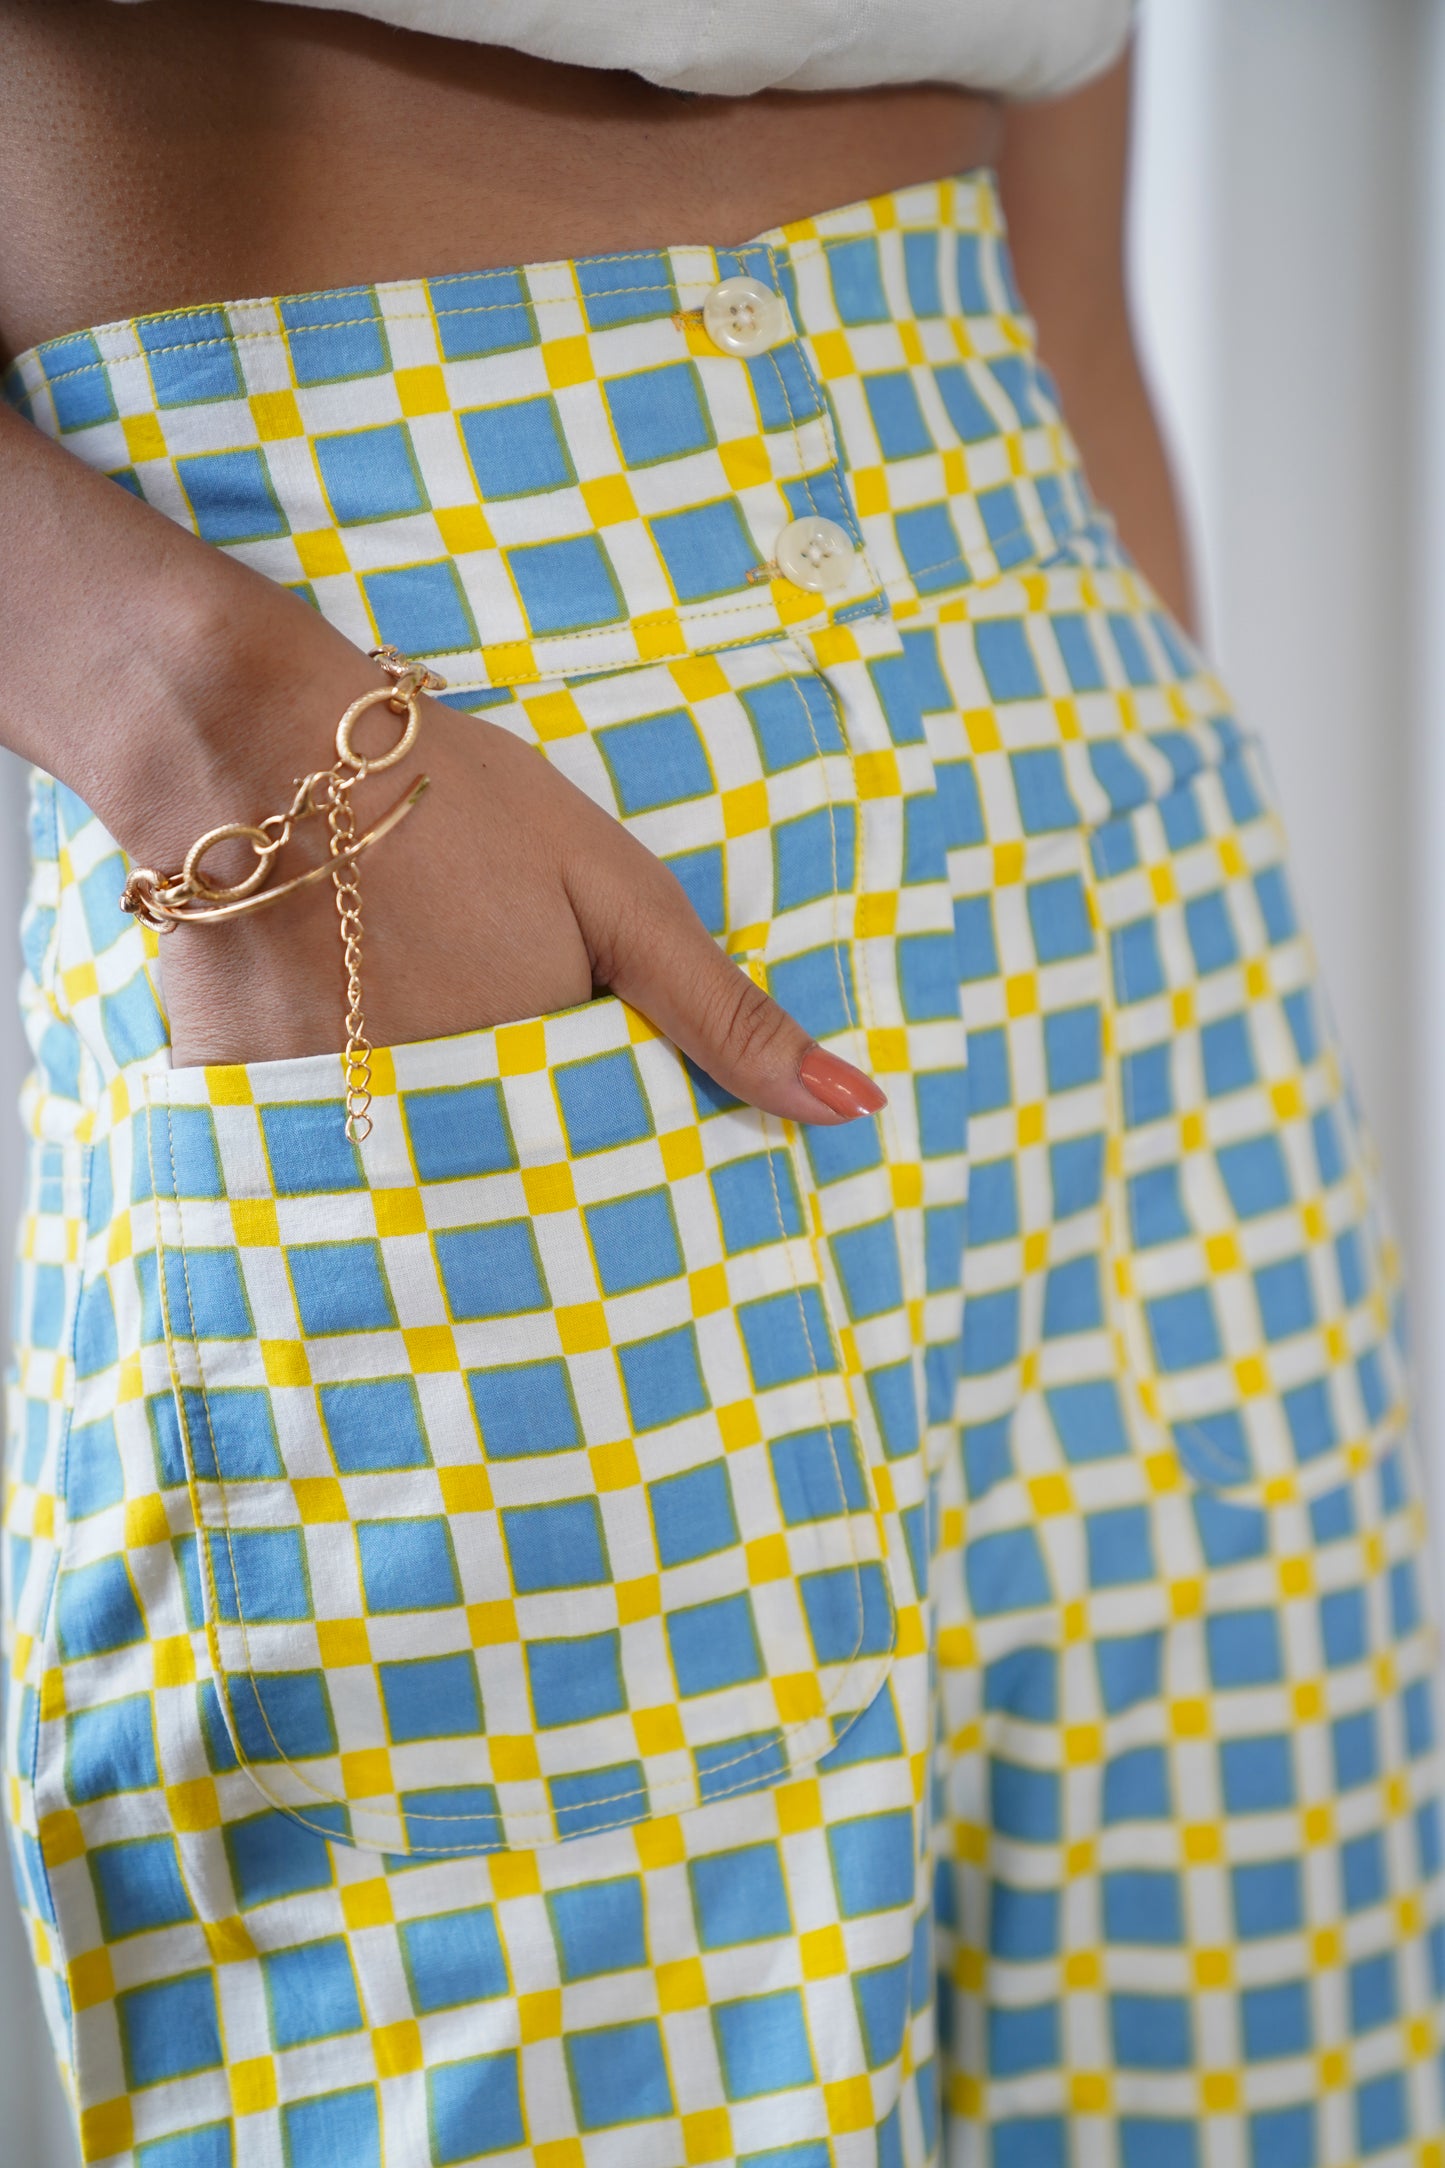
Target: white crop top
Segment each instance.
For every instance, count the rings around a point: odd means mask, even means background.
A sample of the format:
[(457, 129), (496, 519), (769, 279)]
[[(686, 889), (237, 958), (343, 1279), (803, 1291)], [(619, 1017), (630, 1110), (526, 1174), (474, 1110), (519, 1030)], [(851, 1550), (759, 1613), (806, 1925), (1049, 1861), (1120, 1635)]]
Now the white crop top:
[(670, 89), (736, 97), (770, 87), (795, 91), (835, 90), (894, 83), (947, 82), (1024, 99), (1061, 92), (1102, 70), (1123, 49), (1135, 0), (305, 0), (407, 28), (471, 42), (498, 44), (547, 60), (631, 72)]

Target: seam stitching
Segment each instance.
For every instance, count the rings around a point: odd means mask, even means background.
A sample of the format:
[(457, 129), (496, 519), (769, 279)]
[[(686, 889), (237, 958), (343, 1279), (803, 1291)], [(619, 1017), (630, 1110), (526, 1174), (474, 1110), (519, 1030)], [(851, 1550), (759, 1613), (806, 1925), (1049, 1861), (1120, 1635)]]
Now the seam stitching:
[[(66, 381), (78, 375), (107, 371), (120, 365), (187, 352), (267, 340), (286, 345), (308, 333), (368, 327), (383, 331), (391, 323), (428, 322), (493, 313), (515, 313), (520, 310), (586, 307), (586, 302), (644, 293), (676, 296), (675, 284), (610, 288), (586, 296), (581, 302), (574, 296), (544, 296), (491, 304), (472, 304), (443, 309), (379, 312), (307, 324), (288, 325), (283, 321), (264, 329), (232, 329), (223, 334), (147, 347), (137, 338), (134, 351), (99, 358), (53, 375), (44, 372), (43, 354), (70, 339), (130, 328), (136, 324), (184, 318), (190, 311), (168, 312), (160, 318), (123, 319), (31, 348), (9, 366), (23, 377), (22, 362), (31, 358), (40, 360), (44, 385)], [(633, 325), (584, 326), (575, 336), (590, 339)], [(441, 357), (439, 362), (408, 365), (449, 367), (487, 356)], [(394, 374), (393, 369), (359, 372), (356, 379), (342, 377), (318, 380), (329, 383), (357, 380), (375, 374)], [(219, 304), (219, 308), (261, 308), (273, 303)], [(514, 351), (549, 342), (520, 341)], [(657, 321), (666, 321), (672, 312), (659, 309)], [(181, 406), (212, 403), (182, 401)]]

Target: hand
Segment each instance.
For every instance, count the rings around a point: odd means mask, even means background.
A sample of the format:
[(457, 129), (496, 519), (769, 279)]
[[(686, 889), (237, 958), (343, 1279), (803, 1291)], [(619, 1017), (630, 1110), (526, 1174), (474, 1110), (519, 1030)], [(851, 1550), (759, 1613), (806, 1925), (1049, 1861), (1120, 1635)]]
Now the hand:
[[(363, 927), (362, 983), (367, 1035), (377, 1047), (485, 1028), (582, 1004), (599, 988), (618, 994), (735, 1096), (788, 1119), (835, 1124), (878, 1109), (885, 1096), (864, 1074), (818, 1046), (716, 946), (670, 871), (534, 750), (502, 728), (424, 699), (421, 735), (413, 757), (357, 786), (358, 831), (398, 798), (421, 769), (432, 785), (403, 823), (359, 860)], [(254, 1061), (340, 1050), (344, 1041), (341, 951), (333, 889), (327, 880), (254, 915), (215, 927), (180, 926), (162, 944), (162, 975), (176, 1065)], [(325, 843), (311, 822), (307, 844), (318, 856)]]

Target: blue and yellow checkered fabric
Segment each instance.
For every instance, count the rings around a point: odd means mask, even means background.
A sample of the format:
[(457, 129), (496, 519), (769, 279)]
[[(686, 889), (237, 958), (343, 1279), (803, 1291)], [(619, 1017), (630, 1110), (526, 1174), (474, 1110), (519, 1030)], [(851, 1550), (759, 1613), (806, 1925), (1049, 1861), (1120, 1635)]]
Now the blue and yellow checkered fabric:
[[(1419, 1492), (1395, 1322), (1397, 1263), (1294, 910), (1258, 748), (1093, 506), (1014, 292), (992, 184), (975, 175), (808, 220), (732, 253), (692, 248), (169, 313), (59, 339), (16, 364), (9, 396), (82, 459), (313, 604), (351, 637), (436, 659), (458, 705), (515, 730), (672, 866), (714, 936), (815, 1034), (882, 1078), (888, 1109), (840, 1129), (791, 1129), (729, 1099), (618, 1001), (383, 1054), (368, 1142), (342, 1136), (338, 1059), (172, 1071), (149, 938), (117, 909), (121, 853), (73, 795), (37, 779), (25, 1002), (36, 1057), (7, 1508), (10, 1817), (42, 1990), (89, 2161), (138, 2168), (926, 2168), (1444, 2168), (1440, 1778)], [(700, 307), (734, 275), (782, 296), (786, 329), (751, 358), (713, 347)], [(772, 566), (779, 530), (816, 514), (854, 546), (836, 593), (802, 592)]]

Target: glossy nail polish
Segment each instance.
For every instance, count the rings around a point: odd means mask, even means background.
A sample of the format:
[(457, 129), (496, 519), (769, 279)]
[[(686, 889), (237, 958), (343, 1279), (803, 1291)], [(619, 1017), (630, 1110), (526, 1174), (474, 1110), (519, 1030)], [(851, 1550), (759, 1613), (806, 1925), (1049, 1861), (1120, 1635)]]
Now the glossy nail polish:
[(798, 1075), (812, 1096), (833, 1112), (850, 1119), (876, 1112), (886, 1104), (886, 1095), (871, 1078), (833, 1053), (814, 1045), (800, 1064)]

